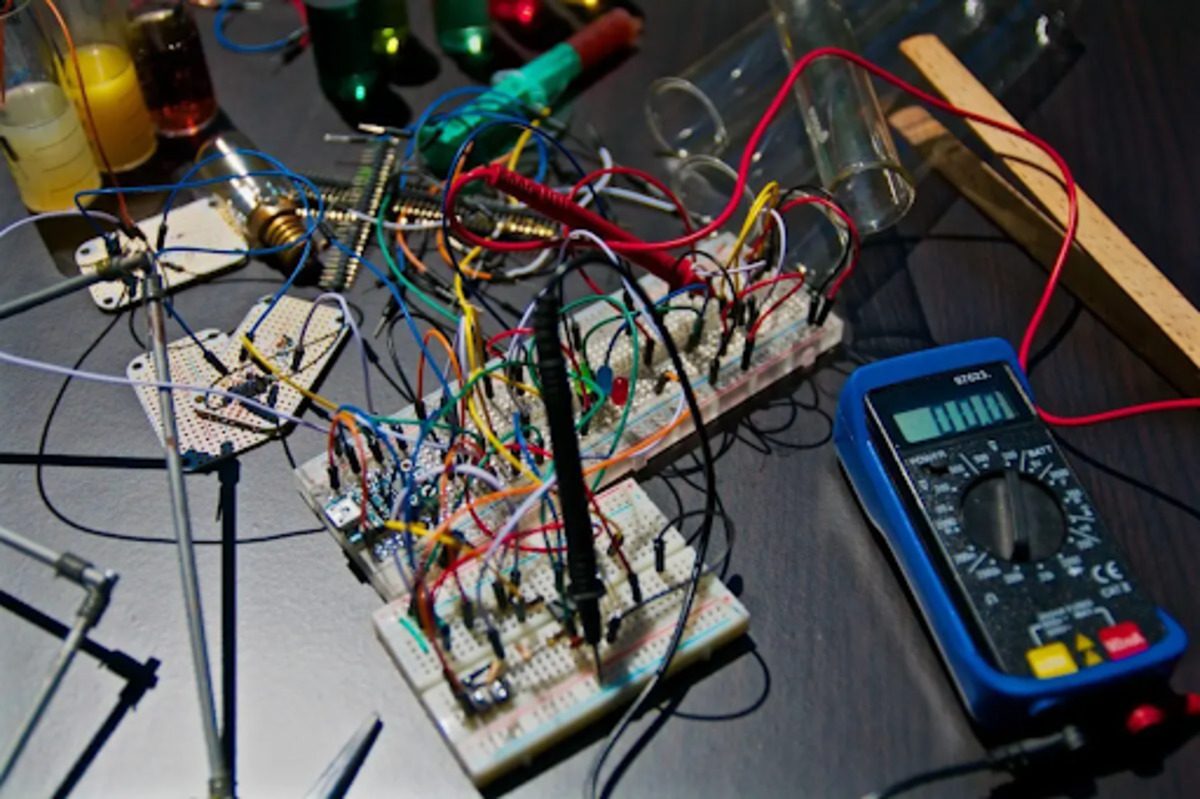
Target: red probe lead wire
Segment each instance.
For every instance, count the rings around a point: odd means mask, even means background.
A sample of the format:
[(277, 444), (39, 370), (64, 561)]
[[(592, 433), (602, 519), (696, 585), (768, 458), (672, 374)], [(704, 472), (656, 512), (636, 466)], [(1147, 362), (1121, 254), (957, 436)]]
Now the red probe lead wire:
[[(1063, 241), (1042, 293), (1023, 335), (1018, 351), (1018, 360), (1023, 369), (1027, 366), (1032, 343), (1048, 308), (1075, 238), (1078, 222), (1077, 184), (1065, 160), (1047, 141), (1025, 130), (949, 103), (913, 85), (855, 53), (840, 48), (824, 47), (809, 52), (795, 63), (745, 145), (739, 164), (735, 184), (726, 207), (707, 225), (681, 237), (655, 242), (620, 240), (605, 241), (614, 251), (626, 254), (648, 253), (688, 246), (714, 232), (726, 223), (735, 212), (744, 191), (754, 154), (769, 125), (790, 97), (792, 86), (804, 70), (818, 59), (829, 57), (841, 58), (852, 63), (929, 105), (951, 114), (995, 128), (1033, 144), (1047, 155), (1062, 174), (1067, 196), (1067, 221)], [(1063, 426), (1081, 426), (1115, 420), (1145, 413), (1171, 410), (1200, 409), (1200, 398), (1187, 398), (1144, 403), (1081, 416), (1058, 416), (1038, 406), (1039, 416), (1048, 423)], [(497, 176), (484, 168), (476, 168), (462, 175), (450, 188), (448, 201), (452, 204), (453, 198), (467, 183), (483, 179), (495, 185)], [(518, 251), (532, 249), (525, 243), (487, 241), (482, 245), (500, 251)], [(466, 232), (455, 215), (450, 216), (456, 232)], [(544, 212), (557, 210), (538, 208)]]

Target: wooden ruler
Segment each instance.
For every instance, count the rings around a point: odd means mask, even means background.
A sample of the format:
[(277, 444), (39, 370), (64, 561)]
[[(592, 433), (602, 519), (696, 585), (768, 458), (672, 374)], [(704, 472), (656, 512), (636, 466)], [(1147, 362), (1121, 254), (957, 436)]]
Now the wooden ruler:
[[(1063, 278), (1066, 285), (1115, 332), (1179, 390), (1192, 396), (1200, 392), (1200, 313), (1082, 190), (1078, 188), (1079, 214), (1076, 251), (1069, 260)], [(979, 123), (968, 122), (972, 130), (1004, 163), (1043, 208), (1026, 198), (994, 169), (987, 165), (923, 110), (906, 107), (890, 115), (894, 127), (973, 203), (1036, 259), (1048, 267), (1057, 252), (1066, 218), (1065, 196), (1054, 163), (1036, 146)], [(952, 103), (1019, 128), (1019, 124), (936, 36), (920, 35), (901, 42), (900, 51), (941, 95)]]

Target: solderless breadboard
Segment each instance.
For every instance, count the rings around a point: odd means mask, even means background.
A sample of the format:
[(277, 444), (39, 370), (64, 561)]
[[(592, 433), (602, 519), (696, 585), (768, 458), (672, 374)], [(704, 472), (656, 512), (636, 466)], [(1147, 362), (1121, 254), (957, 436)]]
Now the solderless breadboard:
[[(598, 681), (590, 647), (572, 646), (552, 608), (560, 598), (548, 557), (529, 554), (521, 563), (521, 594), (530, 605), (522, 622), (512, 607), (501, 611), (491, 589), (491, 572), (483, 579), (481, 601), (492, 615), (507, 653), (501, 671), (506, 695), (499, 702), (484, 684), (488, 709), (468, 714), (452, 694), (435, 655), (410, 614), (410, 598), (402, 597), (380, 609), (374, 616), (376, 633), (475, 785), (486, 784), (631, 699), (660, 664), (677, 621), (695, 553), (634, 480), (624, 480), (597, 497), (602, 513), (624, 534), (624, 549), (646, 602), (623, 618), (613, 640), (600, 643), (604, 680)], [(750, 613), (714, 574), (703, 575), (672, 670), (701, 659), (747, 631)], [(460, 596), (448, 581), (437, 597), (436, 616), (449, 627), (449, 650), (443, 647), (451, 669), (462, 679), (487, 671), (495, 658), (476, 607), (473, 627), (465, 625)], [(626, 571), (598, 545), (598, 565), (607, 591), (600, 604), (605, 622), (635, 606)], [(473, 603), (479, 567), (473, 564), (459, 575)], [(656, 571), (653, 541), (665, 528), (663, 571)]]
[[(323, 304), (314, 308), (312, 302), (283, 296), (253, 336), (257, 347), (296, 384), (308, 389), (317, 382), (344, 339), (346, 328), (340, 307)], [(304, 400), (300, 392), (280, 381), (266, 378), (263, 371), (248, 357), (243, 358), (241, 339), (265, 310), (270, 299), (265, 298), (254, 305), (232, 336), (210, 329), (197, 331), (196, 337), (232, 374), (224, 376), (205, 360), (201, 348), (188, 336), (167, 344), (171, 383), (197, 387), (229, 389), (262, 380), (262, 391), (246, 391), (245, 395), (293, 416)], [(262, 413), (253, 412), (246, 406), (192, 390), (174, 390), (179, 450), (186, 468), (195, 470), (258, 445), (278, 436), (287, 426)], [(160, 441), (163, 437), (157, 388), (138, 384), (134, 390)], [(142, 354), (130, 362), (125, 373), (132, 381), (152, 382), (158, 379), (151, 357)], [(304, 355), (298, 370), (292, 371), (292, 352), (309, 309), (314, 310), (305, 334)]]
[[(680, 348), (687, 372), (696, 393), (704, 422), (709, 424), (789, 374), (811, 366), (818, 356), (839, 344), (844, 324), (832, 313), (821, 327), (808, 324), (809, 294), (798, 291), (762, 323), (750, 362), (742, 369), (743, 331), (738, 329), (719, 358), (721, 328), (715, 301), (706, 306), (704, 332), (695, 347), (685, 348), (697, 314), (676, 311), (666, 314), (664, 322)], [(609, 360), (614, 378), (631, 377), (636, 363), (637, 379), (628, 397), (628, 420), (619, 440), (614, 441), (624, 407), (608, 402), (579, 437), (582, 456), (593, 460), (637, 445), (671, 424), (682, 407), (679, 385), (665, 377), (673, 368), (660, 341), (656, 344), (649, 367), (641, 356), (635, 361), (629, 336), (620, 336)], [(386, 548), (355, 533), (357, 517), (353, 512), (362, 503), (357, 479), (347, 473), (338, 492), (330, 489), (325, 457), (316, 457), (296, 470), (303, 496), (385, 601), (402, 595), (405, 585)], [(539, 429), (547, 429), (543, 407), (536, 397), (517, 396), (497, 379), (490, 399), (484, 399), (496, 435), (503, 439), (511, 430), (514, 413), (524, 408)], [(642, 451), (605, 471), (602, 486), (642, 468), (652, 455), (691, 434), (694, 428), (688, 419)], [(582, 330), (617, 315), (608, 303), (596, 302), (572, 316)], [(379, 507), (391, 507), (399, 481), (380, 477), (372, 481), (372, 494)], [(592, 364), (604, 363), (610, 335), (595, 335), (587, 342), (586, 349)], [(406, 469), (438, 469), (440, 455), (431, 447), (424, 447), (416, 464), (408, 463)], [(411, 405), (394, 415), (414, 422), (398, 426), (403, 434), (415, 438), (420, 428), (415, 410)], [(652, 298), (665, 296), (666, 284), (650, 275), (640, 281)], [(680, 295), (671, 299), (670, 306), (705, 307), (701, 296)], [(425, 407), (438, 408), (442, 391), (426, 395)], [(370, 460), (372, 472), (393, 472), (393, 467)], [(721, 364), (714, 383), (709, 377), (713, 359)], [(475, 429), (470, 417), (457, 420), (464, 428)], [(374, 526), (383, 521), (372, 509), (368, 515)], [(782, 286), (775, 299), (784, 295), (788, 287)], [(615, 330), (618, 323), (610, 323), (606, 330)]]
[[(170, 211), (165, 246), (204, 248), (227, 252), (169, 252), (158, 260), (166, 292), (173, 292), (193, 282), (209, 278), (245, 262), (246, 239), (230, 221), (222, 203), (214, 197), (193, 201)], [(105, 281), (88, 287), (93, 300), (102, 310), (115, 312), (142, 301), (140, 282)], [(75, 250), (75, 260), (82, 273), (93, 273), (107, 261), (108, 255), (103, 237), (95, 237), (84, 242)], [(156, 242), (162, 220), (161, 214), (138, 222), (138, 227), (150, 242)], [(119, 246), (126, 251), (143, 245), (117, 232)]]

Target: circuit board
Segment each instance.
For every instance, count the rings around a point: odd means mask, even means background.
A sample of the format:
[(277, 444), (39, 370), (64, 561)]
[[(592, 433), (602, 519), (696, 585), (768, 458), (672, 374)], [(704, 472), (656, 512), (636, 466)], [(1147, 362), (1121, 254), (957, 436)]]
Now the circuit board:
[[(811, 366), (818, 355), (836, 346), (842, 338), (843, 323), (832, 313), (820, 327), (808, 324), (809, 294), (799, 290), (763, 322), (749, 360), (743, 360), (744, 332), (736, 328), (723, 349), (721, 324), (714, 303), (706, 305), (700, 296), (674, 296), (662, 321), (677, 343), (707, 425), (789, 374)], [(595, 408), (587, 427), (580, 430), (580, 447), (585, 463), (599, 460), (618, 450), (635, 452), (599, 474), (597, 486), (602, 487), (642, 468), (652, 455), (691, 434), (691, 421), (678, 422), (683, 409), (680, 389), (670, 377), (672, 368), (662, 343), (635, 351), (630, 336), (596, 335), (579, 342), (592, 364), (606, 363), (614, 386), (621, 380), (628, 386), (626, 399), (618, 404), (614, 397)], [(389, 554), (396, 542), (361, 534), (358, 508), (364, 504), (358, 476), (344, 472), (340, 490), (331, 488), (326, 459), (318, 456), (296, 470), (303, 497), (385, 601), (406, 593), (403, 580)], [(367, 528), (380, 528), (385, 520), (376, 508), (391, 508), (408, 473), (441, 469), (440, 457), (431, 447), (424, 447), (415, 462), (407, 457), (398, 470), (374, 459), (369, 463)], [(484, 408), (498, 438), (508, 437), (523, 414), (544, 430), (544, 411), (539, 401), (497, 379)], [(571, 316), (578, 330), (615, 330), (622, 320), (607, 303), (596, 301)], [(411, 422), (392, 426), (401, 435), (417, 438), (422, 413), (411, 405), (393, 417)], [(640, 279), (651, 299), (666, 296), (666, 285), (650, 275)], [(440, 408), (442, 391), (434, 391), (423, 400), (426, 409)], [(472, 420), (465, 415), (457, 423), (474, 430)], [(505, 476), (515, 481), (523, 478), (514, 472)]]
[[(267, 307), (268, 297), (253, 305), (232, 336), (213, 329), (198, 330), (195, 337), (229, 372), (223, 376), (204, 356), (204, 351), (190, 336), (168, 343), (168, 362), (172, 382), (192, 386), (213, 387), (252, 399), (293, 416), (305, 399), (298, 390), (269, 376), (242, 353), (241, 339)], [(186, 469), (195, 470), (258, 445), (278, 436), (282, 429), (278, 417), (230, 398), (184, 390), (174, 390), (180, 453)], [(340, 308), (283, 296), (255, 333), (259, 348), (298, 385), (308, 389), (318, 381), (345, 337), (346, 329)], [(158, 437), (163, 440), (157, 388), (137, 384), (135, 392)], [(129, 379), (144, 382), (158, 380), (152, 360), (144, 354), (132, 360), (125, 371)], [(291, 358), (309, 310), (313, 313), (304, 334), (304, 354), (298, 369), (292, 370)]]
[(350, 288), (356, 279), (360, 260), (369, 245), (374, 228), (372, 223), (362, 218), (342, 213), (337, 207), (351, 208), (364, 217), (373, 218), (379, 209), (400, 153), (400, 142), (393, 138), (382, 138), (370, 142), (362, 148), (354, 175), (348, 184), (332, 185), (318, 178), (318, 185), (323, 184), (323, 199), (327, 208), (324, 219), (331, 224), (335, 237), (349, 245), (349, 252), (340, 250), (328, 254), (318, 282), (323, 290), (342, 292)]
[[(248, 246), (244, 237), (230, 220), (222, 202), (210, 197), (179, 206), (171, 211), (165, 244), (169, 247), (209, 248), (229, 252), (171, 252), (158, 259), (165, 290), (169, 293), (176, 291), (191, 283), (210, 278), (243, 264), (247, 257), (242, 253)], [(141, 284), (137, 281), (127, 284), (121, 281), (103, 281), (88, 288), (96, 305), (104, 311), (116, 312), (141, 302)], [(108, 260), (107, 250), (103, 237), (94, 237), (76, 247), (75, 261), (84, 274), (95, 272)], [(151, 243), (157, 240), (162, 218), (161, 214), (140, 221), (137, 226)], [(128, 252), (142, 245), (117, 232), (117, 239), (121, 249)]]
[[(597, 496), (598, 507), (609, 524), (619, 528), (630, 572), (597, 545), (598, 566), (606, 589), (600, 608), (609, 630), (600, 647), (603, 680), (598, 682), (591, 650), (566, 630), (561, 619), (561, 579), (557, 579), (549, 558), (532, 554), (520, 557), (519, 599), (507, 595), (503, 608), (490, 571), (479, 586), (477, 562), (457, 575), (473, 608), (465, 620), (462, 594), (449, 581), (435, 604), (445, 658), (470, 692), (467, 706), (453, 695), (437, 658), (410, 613), (411, 599), (403, 596), (380, 609), (373, 618), (378, 636), (475, 785), (484, 785), (631, 699), (658, 667), (676, 624), (696, 553), (636, 483), (629, 478)], [(748, 631), (749, 612), (713, 573), (702, 575), (687, 627), (671, 668), (676, 669), (703, 658)], [(485, 612), (493, 619), (506, 657), (499, 661), (480, 620)], [(628, 573), (635, 574), (641, 601), (636, 601)], [(661, 539), (661, 551), (656, 553), (655, 539)]]

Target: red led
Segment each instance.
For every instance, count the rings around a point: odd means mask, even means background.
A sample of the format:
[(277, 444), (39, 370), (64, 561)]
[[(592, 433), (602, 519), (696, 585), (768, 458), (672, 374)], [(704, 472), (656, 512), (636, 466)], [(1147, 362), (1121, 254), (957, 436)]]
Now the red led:
[(492, 17), (498, 21), (507, 22), (514, 22), (523, 26), (531, 26), (535, 21), (541, 8), (541, 0), (489, 0), (489, 9)]
[(611, 394), (611, 399), (614, 404), (618, 406), (624, 406), (628, 400), (629, 390), (629, 380), (625, 377), (616, 377), (613, 382)]

